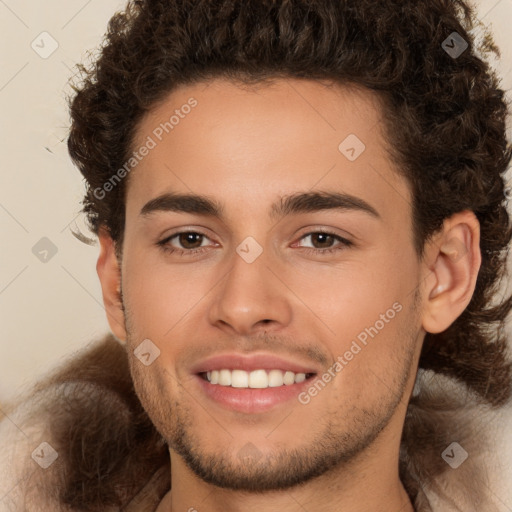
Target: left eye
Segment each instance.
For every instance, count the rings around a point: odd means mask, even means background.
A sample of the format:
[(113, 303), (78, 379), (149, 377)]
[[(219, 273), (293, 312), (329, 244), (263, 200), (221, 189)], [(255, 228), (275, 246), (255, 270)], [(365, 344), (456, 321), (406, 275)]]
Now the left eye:
[[(301, 237), (301, 240), (311, 237), (312, 246), (311, 247), (316, 250), (321, 251), (324, 249), (332, 249), (333, 247), (332, 242), (337, 241), (341, 243), (338, 245), (350, 245), (349, 241), (339, 236), (332, 233), (322, 232), (313, 232), (305, 235)], [(315, 241), (320, 244), (320, 247), (315, 247)], [(335, 246), (336, 249), (338, 246)]]

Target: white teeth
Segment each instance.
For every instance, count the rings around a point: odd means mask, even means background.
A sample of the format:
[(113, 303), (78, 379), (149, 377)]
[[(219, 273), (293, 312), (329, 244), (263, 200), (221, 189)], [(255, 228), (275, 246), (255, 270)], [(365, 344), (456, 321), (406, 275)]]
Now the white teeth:
[(268, 375), (268, 386), (271, 387), (278, 387), (283, 385), (283, 374), (281, 370), (270, 370), (270, 371)]
[(295, 375), (295, 383), (299, 383), (304, 381), (306, 377), (305, 374), (306, 373), (299, 373)]
[[(267, 388), (269, 382), (268, 376), (265, 370), (256, 370), (251, 372), (250, 373), (248, 379), (248, 387), (253, 388)], [(248, 372), (243, 372), (246, 373)]]
[(294, 383), (295, 374), (294, 373), (290, 371), (286, 371), (285, 375), (284, 373), (283, 381), (285, 385), (290, 385)]
[(231, 371), (227, 369), (221, 369), (219, 375), (219, 380), (218, 384), (226, 386), (230, 386), (231, 384)]
[[(240, 388), (244, 388), (248, 387), (249, 383), (249, 376), (246, 371), (240, 370), (233, 370), (231, 373), (231, 386), (234, 387)], [(221, 370), (224, 371), (230, 371), (228, 370)]]
[(277, 369), (269, 370), (260, 369), (249, 372), (238, 369), (232, 370), (226, 369), (206, 371), (206, 378), (212, 384), (217, 384), (223, 386), (231, 386), (237, 388), (256, 388), (279, 387), (285, 385), (289, 385), (302, 382), (307, 378), (305, 373), (296, 373), (289, 371), (283, 372)]

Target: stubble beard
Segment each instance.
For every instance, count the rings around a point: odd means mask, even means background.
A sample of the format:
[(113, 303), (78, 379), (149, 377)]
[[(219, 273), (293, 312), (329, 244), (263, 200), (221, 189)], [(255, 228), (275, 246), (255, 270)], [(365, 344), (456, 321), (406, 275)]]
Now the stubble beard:
[[(176, 379), (164, 370), (160, 375), (159, 383), (148, 379), (144, 368), (133, 357), (129, 358), (131, 372), (136, 391), (142, 404), (155, 426), (171, 448), (179, 455), (194, 474), (203, 480), (220, 488), (257, 493), (289, 489), (334, 470), (340, 472), (368, 449), (393, 417), (403, 397), (412, 369), (412, 363), (415, 349), (411, 332), (407, 332), (402, 346), (403, 350), (397, 360), (399, 364), (394, 373), (393, 389), (386, 388), (387, 396), (381, 396), (372, 410), (354, 405), (351, 419), (330, 413), (317, 420), (321, 428), (308, 443), (290, 449), (284, 448), (264, 455), (265, 448), (259, 449), (248, 439), (242, 447), (231, 451), (229, 447), (239, 443), (233, 438), (220, 448), (214, 449), (206, 447), (201, 433), (206, 428), (220, 428), (218, 439), (230, 437), (213, 419), (207, 426), (198, 424), (190, 407), (196, 401), (184, 391), (179, 397), (169, 395), (166, 383)], [(126, 315), (127, 337), (127, 347), (133, 346), (128, 319), (130, 315)], [(291, 431), (287, 438), (294, 438)], [(298, 402), (297, 407), (306, 407)]]

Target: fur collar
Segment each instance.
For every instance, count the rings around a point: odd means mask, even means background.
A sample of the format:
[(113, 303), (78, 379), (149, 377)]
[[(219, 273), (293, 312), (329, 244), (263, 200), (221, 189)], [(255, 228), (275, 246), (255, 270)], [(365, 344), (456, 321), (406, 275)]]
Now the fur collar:
[(465, 387), (442, 375), (420, 370), (405, 422), (400, 457), (402, 479), (417, 497), (413, 501), (417, 512), (511, 512), (512, 506), (512, 403), (499, 408), (482, 405)]

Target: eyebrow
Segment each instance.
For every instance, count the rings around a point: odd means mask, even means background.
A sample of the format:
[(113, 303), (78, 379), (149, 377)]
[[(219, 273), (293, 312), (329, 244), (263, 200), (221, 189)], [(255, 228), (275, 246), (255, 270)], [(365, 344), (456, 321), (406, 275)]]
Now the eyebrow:
[[(378, 219), (382, 218), (376, 209), (364, 200), (350, 194), (328, 191), (312, 191), (295, 193), (291, 195), (281, 197), (278, 201), (272, 204), (270, 210), (270, 219), (276, 219), (294, 214), (315, 212), (325, 210), (360, 211)], [(147, 217), (156, 212), (166, 212), (170, 211), (203, 215), (223, 219), (224, 210), (221, 204), (215, 200), (204, 195), (175, 193), (165, 193), (147, 202), (141, 210), (140, 216)]]

